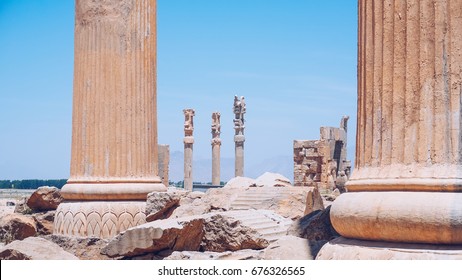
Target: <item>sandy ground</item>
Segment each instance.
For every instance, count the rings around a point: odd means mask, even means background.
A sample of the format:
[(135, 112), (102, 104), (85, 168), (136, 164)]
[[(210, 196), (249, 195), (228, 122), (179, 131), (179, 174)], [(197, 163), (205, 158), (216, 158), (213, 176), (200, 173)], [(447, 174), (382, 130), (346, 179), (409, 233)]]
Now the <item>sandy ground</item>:
[(14, 211), (15, 206), (7, 206), (7, 202), (11, 202), (16, 203), (16, 200), (14, 199), (0, 199), (0, 218), (10, 213), (13, 213)]

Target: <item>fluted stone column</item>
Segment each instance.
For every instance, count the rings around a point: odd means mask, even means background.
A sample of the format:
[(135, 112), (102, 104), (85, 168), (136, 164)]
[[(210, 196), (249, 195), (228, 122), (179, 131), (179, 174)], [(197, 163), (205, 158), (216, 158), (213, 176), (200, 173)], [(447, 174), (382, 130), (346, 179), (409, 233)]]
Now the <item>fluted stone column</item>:
[(74, 81), (71, 171), (70, 178), (62, 190), (65, 201), (57, 210), (54, 227), (54, 233), (60, 234), (109, 238), (129, 227), (144, 223), (145, 219), (144, 208), (146, 196), (149, 192), (166, 190), (157, 173), (156, 63), (156, 0), (130, 0), (104, 1), (76, 0), (75, 5)]
[(169, 186), (169, 170), (170, 156), (170, 152), (169, 145), (158, 145), (158, 170), (159, 176), (161, 179), (163, 185), (168, 186)]
[(212, 138), (211, 142), (212, 148), (212, 185), (220, 185), (220, 151), (221, 141), (220, 137), (221, 129), (220, 118), (221, 114), (219, 112), (215, 112), (213, 113), (212, 114), (212, 127), (211, 125), (212, 133)]
[[(379, 1), (359, 0), (358, 84), (358, 110), (355, 169), (346, 186), (349, 192), (339, 197), (332, 206), (331, 219), (334, 227), (342, 236), (353, 239), (407, 243), (443, 244), (449, 245), (462, 244), (462, 106), (462, 1), (438, 0), (384, 0)], [(435, 259), (449, 255), (461, 258), (461, 251), (453, 252), (450, 246), (434, 254)], [(352, 256), (356, 252), (346, 245), (350, 251)]]
[(239, 99), (236, 95), (234, 101), (233, 111), (235, 115), (234, 121), (235, 137), (234, 135), (235, 149), (235, 177), (240, 176), (244, 176), (244, 146), (245, 138), (244, 134), (245, 124), (244, 115), (246, 112), (246, 108), (245, 99), (243, 96)]
[(184, 129), (185, 134), (184, 141), (184, 187), (186, 190), (193, 191), (193, 170), (192, 166), (193, 158), (193, 146), (194, 140), (193, 133), (194, 127), (193, 118), (195, 114), (194, 109), (184, 109), (183, 111), (185, 116)]

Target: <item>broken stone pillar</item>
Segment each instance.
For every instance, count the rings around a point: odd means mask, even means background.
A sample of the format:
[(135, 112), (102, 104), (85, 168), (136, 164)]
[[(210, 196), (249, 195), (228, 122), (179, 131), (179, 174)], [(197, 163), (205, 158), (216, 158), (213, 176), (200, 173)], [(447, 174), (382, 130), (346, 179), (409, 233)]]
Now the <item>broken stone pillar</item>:
[[(346, 186), (349, 192), (341, 195), (332, 205), (331, 218), (334, 228), (343, 236), (350, 240), (348, 245), (340, 246), (344, 252), (336, 252), (344, 258), (354, 258), (359, 247), (374, 251), (374, 242), (356, 244), (351, 240), (387, 241), (389, 247), (400, 248), (401, 244), (415, 248), (411, 243), (433, 244), (425, 250), (433, 250), (433, 258), (462, 257), (461, 252), (453, 251), (453, 244), (462, 244), (462, 133), (461, 129), (462, 103), (462, 1), (420, 1), (416, 0), (386, 1), (373, 1), (359, 0), (358, 117), (355, 169)], [(336, 258), (331, 254), (327, 254), (328, 249), (320, 253), (321, 258)]]
[(169, 145), (158, 145), (158, 167), (159, 171), (158, 173), (162, 181), (162, 182), (165, 186), (169, 186), (169, 164), (170, 158), (169, 149)]
[(194, 109), (184, 109), (183, 112), (185, 116), (184, 129), (185, 136), (184, 139), (184, 186), (185, 190), (193, 191), (193, 177), (192, 175), (193, 171), (192, 167), (193, 155), (193, 145), (194, 141), (193, 132), (194, 128), (193, 119), (195, 113)]
[(156, 0), (144, 1), (109, 1), (77, 0), (75, 4), (76, 12), (75, 18), (73, 122), (70, 178), (61, 192), (66, 202), (59, 204), (54, 222), (54, 234), (109, 238), (128, 228), (145, 222), (145, 203), (147, 193), (166, 190), (158, 175), (157, 157), (156, 62)]
[(221, 142), (220, 135), (221, 131), (220, 116), (221, 115), (219, 112), (215, 112), (213, 113), (212, 114), (212, 124), (211, 128), (212, 132), (212, 139), (211, 143), (212, 147), (212, 185), (220, 185), (220, 150)]
[(233, 113), (235, 114), (234, 123), (235, 134), (234, 138), (235, 144), (235, 177), (240, 176), (244, 176), (244, 144), (245, 140), (244, 131), (245, 126), (244, 123), (244, 115), (246, 111), (245, 99), (242, 95), (240, 99), (235, 95), (234, 100)]

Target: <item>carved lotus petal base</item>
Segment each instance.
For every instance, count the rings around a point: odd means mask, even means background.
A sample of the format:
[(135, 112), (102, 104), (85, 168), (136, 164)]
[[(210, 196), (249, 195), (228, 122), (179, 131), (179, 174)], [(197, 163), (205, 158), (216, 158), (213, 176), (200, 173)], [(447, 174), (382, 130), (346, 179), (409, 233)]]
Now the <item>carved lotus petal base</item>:
[(145, 209), (146, 205), (146, 201), (79, 201), (75, 202), (65, 202), (60, 204), (56, 212), (54, 223), (54, 234), (58, 234), (65, 235), (83, 237), (96, 237), (105, 239), (110, 238), (129, 228), (142, 224), (146, 222)]

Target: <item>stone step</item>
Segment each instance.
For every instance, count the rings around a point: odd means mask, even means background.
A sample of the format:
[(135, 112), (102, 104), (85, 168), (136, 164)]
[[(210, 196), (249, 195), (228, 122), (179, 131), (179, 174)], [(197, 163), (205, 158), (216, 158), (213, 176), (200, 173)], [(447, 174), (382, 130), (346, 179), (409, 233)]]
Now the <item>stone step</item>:
[(267, 201), (272, 199), (275, 197), (265, 198), (249, 197), (237, 197), (233, 202), (233, 203), (238, 202), (249, 202), (260, 201), (258, 202)]
[(285, 234), (281, 234), (277, 233), (278, 234), (270, 234), (264, 235), (264, 238), (271, 242), (273, 242), (281, 238), (287, 234), (283, 233)]
[(263, 234), (262, 232), (265, 231), (269, 231), (271, 230), (278, 231), (279, 227), (277, 225), (275, 228), (275, 225), (270, 223), (268, 223), (264, 225), (254, 225), (248, 226)]

